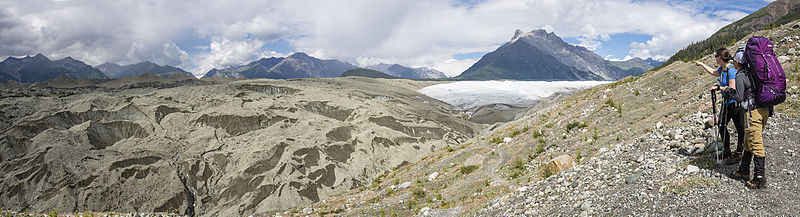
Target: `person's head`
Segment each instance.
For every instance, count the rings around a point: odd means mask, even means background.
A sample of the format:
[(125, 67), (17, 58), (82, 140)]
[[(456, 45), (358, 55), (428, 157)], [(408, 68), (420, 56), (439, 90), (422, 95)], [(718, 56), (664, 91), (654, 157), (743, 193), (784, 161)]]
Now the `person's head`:
[(742, 50), (737, 50), (737, 51), (733, 58), (734, 66), (737, 70), (741, 70), (744, 64), (744, 51)]
[(731, 54), (730, 53), (727, 48), (723, 47), (721, 48), (720, 48), (716, 51), (715, 58), (717, 62), (719, 65), (724, 67), (732, 58)]

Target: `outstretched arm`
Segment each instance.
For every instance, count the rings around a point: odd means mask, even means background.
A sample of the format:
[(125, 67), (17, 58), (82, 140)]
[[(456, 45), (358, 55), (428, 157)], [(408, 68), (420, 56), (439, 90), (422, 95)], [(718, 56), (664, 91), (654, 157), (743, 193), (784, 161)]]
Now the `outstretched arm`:
[(697, 66), (701, 66), (707, 73), (713, 76), (718, 76), (718, 72), (713, 68), (712, 68), (707, 65), (703, 63), (698, 61), (694, 61), (694, 62)]

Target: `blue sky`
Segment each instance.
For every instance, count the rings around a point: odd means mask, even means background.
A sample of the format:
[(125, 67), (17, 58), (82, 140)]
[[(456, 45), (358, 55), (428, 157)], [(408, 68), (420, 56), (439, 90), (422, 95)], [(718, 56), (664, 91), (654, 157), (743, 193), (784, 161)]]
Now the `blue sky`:
[(294, 1), (290, 0), (261, 0), (232, 3), (222, 0), (177, 1), (173, 0), (125, 0), (113, 1), (91, 0), (0, 1), (0, 58), (42, 53), (54, 59), (71, 56), (93, 65), (111, 62), (126, 64), (147, 61), (180, 67), (200, 77), (210, 69), (244, 64), (262, 57), (286, 56), (299, 51), (324, 59), (338, 59), (362, 66), (383, 63), (397, 63), (414, 67), (428, 67), (440, 70), (451, 76), (458, 75), (484, 55), (511, 39), (516, 29), (527, 31), (542, 29), (554, 32), (569, 43), (586, 47), (609, 59), (622, 59), (634, 57), (665, 59), (692, 42), (705, 39), (718, 29), (767, 5), (772, 1), (758, 0), (741, 1), (701, 0), (637, 1), (625, 0), (408, 0), (341, 0), (337, 1), (317, 0)]

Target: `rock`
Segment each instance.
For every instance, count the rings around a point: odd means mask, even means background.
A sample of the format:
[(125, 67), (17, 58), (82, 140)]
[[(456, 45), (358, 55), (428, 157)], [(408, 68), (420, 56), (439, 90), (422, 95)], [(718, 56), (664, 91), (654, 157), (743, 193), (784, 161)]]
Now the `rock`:
[(691, 174), (696, 173), (700, 171), (699, 167), (692, 165), (688, 165), (686, 168), (686, 173)]
[(643, 172), (639, 172), (639, 173), (634, 174), (628, 177), (625, 181), (626, 184), (629, 184), (634, 182), (638, 180), (643, 174)]
[(403, 182), (405, 183), (401, 183), (398, 187), (399, 189), (403, 189), (407, 188), (411, 186), (412, 182)]
[(656, 129), (661, 129), (663, 126), (664, 125), (660, 122), (657, 122), (656, 125)]
[(391, 189), (395, 189), (398, 187), (395, 185), (391, 185), (390, 187)]
[(428, 181), (431, 182), (429, 181), (434, 181), (439, 175), (439, 173), (437, 172), (433, 172), (435, 173), (431, 173), (427, 178)]
[(574, 158), (569, 155), (562, 155), (558, 157), (557, 157), (550, 161), (542, 168), (545, 173), (550, 174), (556, 174), (574, 166)]
[(674, 168), (670, 168), (666, 170), (665, 175), (668, 176), (675, 173), (676, 171), (676, 169)]
[(527, 186), (523, 186), (519, 188), (518, 187), (517, 191), (522, 192), (528, 191), (526, 190), (528, 189)]
[(778, 59), (781, 63), (784, 63), (789, 61), (790, 60), (792, 59), (786, 56), (779, 56)]
[(590, 201), (586, 201), (582, 203), (581, 208), (582, 210), (587, 211), (592, 207), (592, 203)]
[(432, 208), (426, 207), (423, 208), (419, 211), (417, 215), (420, 216), (427, 216), (431, 213), (429, 213), (431, 209)]
[(692, 155), (697, 155), (702, 153), (706, 150), (702, 147), (698, 148), (696, 148), (692, 151)]
[(793, 24), (792, 27), (793, 29), (797, 29), (800, 28), (800, 22), (797, 22)]
[(506, 137), (503, 139), (503, 143), (507, 143), (512, 141), (512, 138), (508, 137)]
[(791, 55), (796, 55), (796, 53), (797, 53), (795, 48), (791, 48), (786, 52)]
[(478, 166), (482, 165), (485, 159), (485, 157), (484, 156), (480, 154), (478, 154), (471, 156), (471, 157), (464, 161), (464, 166)]

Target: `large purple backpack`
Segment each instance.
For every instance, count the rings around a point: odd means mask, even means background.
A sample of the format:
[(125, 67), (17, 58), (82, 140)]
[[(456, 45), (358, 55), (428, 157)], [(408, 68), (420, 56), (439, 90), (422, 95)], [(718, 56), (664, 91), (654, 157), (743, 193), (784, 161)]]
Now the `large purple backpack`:
[(751, 37), (747, 42), (744, 55), (749, 71), (749, 75), (753, 80), (755, 88), (755, 103), (758, 107), (767, 106), (773, 106), (784, 102), (786, 98), (786, 76), (784, 71), (773, 50), (773, 44), (768, 38), (760, 37)]

